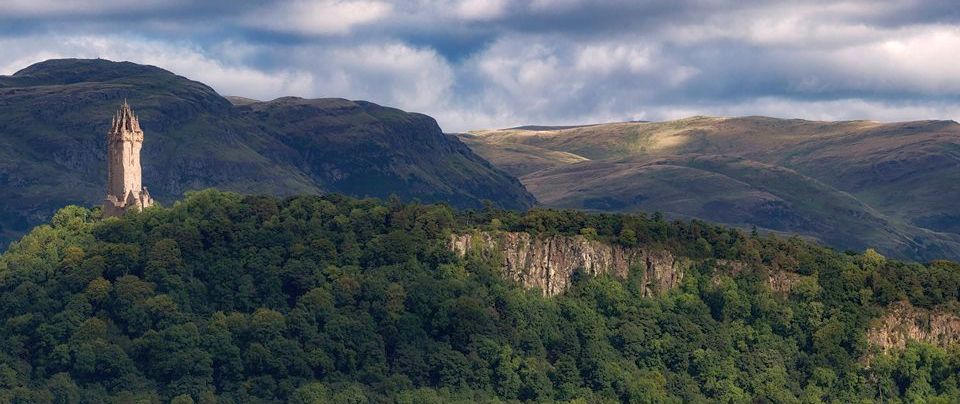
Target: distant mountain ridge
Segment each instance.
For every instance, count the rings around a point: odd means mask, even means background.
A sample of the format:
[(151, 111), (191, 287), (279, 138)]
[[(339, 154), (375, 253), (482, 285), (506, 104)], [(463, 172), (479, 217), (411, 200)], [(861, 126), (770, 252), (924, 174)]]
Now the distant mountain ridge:
[(188, 190), (212, 187), (241, 192), (283, 195), (339, 191), (355, 196), (387, 197), (393, 193), (406, 200), (443, 201), (459, 207), (480, 207), (485, 199), (510, 210), (529, 207), (535, 201), (516, 179), (488, 163), (453, 136), (444, 135), (433, 118), (365, 102), (340, 99), (304, 99), (288, 97), (266, 102), (236, 97), (226, 99), (207, 86), (153, 66), (103, 60), (61, 59), (37, 63), (9, 76), (0, 76), (0, 190), (0, 245), (46, 219), (58, 208), (70, 203), (88, 206), (100, 203), (104, 196), (106, 171), (104, 138), (113, 112), (126, 98), (139, 116), (146, 135), (143, 151), (144, 183), (160, 202), (171, 202)]
[(460, 136), (472, 149), (501, 168), (517, 176), (544, 206), (606, 211), (660, 211), (675, 217), (691, 217), (744, 227), (756, 226), (767, 230), (816, 238), (836, 248), (862, 250), (872, 246), (891, 256), (911, 260), (960, 259), (960, 211), (955, 202), (960, 198), (960, 125), (953, 121), (925, 121), (890, 123), (867, 121), (823, 122), (753, 116), (735, 118), (695, 117), (673, 121), (615, 123), (556, 129), (532, 126), (511, 129), (475, 131)]

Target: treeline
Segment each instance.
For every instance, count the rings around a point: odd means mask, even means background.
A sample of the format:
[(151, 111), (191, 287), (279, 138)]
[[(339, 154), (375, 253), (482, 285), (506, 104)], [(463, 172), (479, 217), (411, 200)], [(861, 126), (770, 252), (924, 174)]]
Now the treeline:
[[(523, 213), (487, 209), (459, 212), (445, 206), (353, 199), (335, 195), (286, 198), (246, 196), (209, 190), (192, 194), (169, 208), (153, 208), (118, 219), (99, 220), (99, 210), (68, 206), (0, 255), (0, 403), (143, 403), (372, 402), (421, 403), (531, 401), (590, 402), (741, 402), (900, 401), (957, 402), (960, 349), (917, 344), (887, 356), (867, 345), (864, 331), (889, 303), (904, 300), (926, 308), (956, 306), (960, 284), (960, 265), (943, 261), (924, 265), (892, 262), (871, 251), (865, 254), (839, 253), (801, 240), (759, 235), (697, 222), (666, 221), (658, 215), (602, 215), (538, 209)], [(633, 279), (581, 276), (565, 295), (549, 298), (499, 277), (497, 265), (477, 257), (458, 258), (447, 249), (447, 234), (477, 230), (577, 235), (625, 245), (665, 248), (696, 261), (677, 290), (657, 298), (643, 298)], [(800, 274), (798, 283), (787, 293), (772, 291), (766, 279), (771, 270)], [(724, 269), (727, 262), (739, 263), (738, 274)]]

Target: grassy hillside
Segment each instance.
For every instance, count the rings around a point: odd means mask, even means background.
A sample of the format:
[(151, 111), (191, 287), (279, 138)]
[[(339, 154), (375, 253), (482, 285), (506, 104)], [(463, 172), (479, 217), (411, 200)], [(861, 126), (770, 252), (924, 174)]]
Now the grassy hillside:
[[(903, 264), (874, 253), (843, 254), (794, 238), (765, 237), (694, 221), (674, 222), (642, 215), (607, 215), (537, 209), (524, 213), (487, 209), (458, 212), (447, 206), (359, 200), (338, 196), (259, 197), (209, 191), (195, 192), (173, 205), (101, 221), (99, 210), (70, 206), (59, 211), (48, 225), (37, 227), (0, 257), (0, 402), (115, 403), (144, 402), (294, 403), (655, 402), (955, 402), (959, 397), (960, 352), (954, 335), (935, 345), (910, 341), (902, 346), (877, 346), (866, 335), (892, 306), (935, 311), (957, 319), (960, 266), (954, 263)], [(625, 247), (665, 249), (689, 263), (678, 287), (650, 297), (635, 271), (622, 278), (578, 274), (566, 292), (550, 298), (501, 276), (498, 262), (479, 254), (455, 255), (447, 244), (450, 233), (521, 231), (536, 237), (575, 236)]]
[(127, 99), (138, 115), (146, 136), (142, 154), (144, 183), (161, 203), (177, 199), (187, 190), (214, 186), (231, 190), (282, 195), (338, 191), (358, 196), (388, 196), (395, 193), (406, 200), (445, 201), (459, 207), (477, 207), (486, 199), (506, 208), (526, 208), (534, 201), (516, 179), (485, 162), (455, 138), (443, 134), (433, 118), (365, 102), (336, 99), (309, 100), (284, 98), (268, 102), (235, 98), (236, 106), (207, 86), (152, 66), (105, 61), (68, 59), (42, 62), (0, 79), (0, 189), (0, 246), (48, 218), (56, 209), (68, 203), (95, 204), (103, 199), (106, 174), (105, 135), (117, 106)]
[[(875, 246), (886, 254), (906, 259), (960, 258), (960, 215), (953, 201), (960, 197), (960, 187), (951, 185), (960, 179), (960, 125), (951, 121), (928, 121), (885, 124), (871, 121), (821, 122), (754, 117), (734, 118), (695, 117), (676, 121), (620, 123), (556, 129), (544, 128), (478, 131), (460, 136), (467, 144), (494, 164), (518, 176), (541, 203), (550, 206), (609, 211), (660, 211), (676, 217), (693, 217), (740, 226), (755, 226), (775, 232), (794, 232), (819, 239), (835, 247), (858, 250)], [(564, 152), (564, 160), (552, 157)]]

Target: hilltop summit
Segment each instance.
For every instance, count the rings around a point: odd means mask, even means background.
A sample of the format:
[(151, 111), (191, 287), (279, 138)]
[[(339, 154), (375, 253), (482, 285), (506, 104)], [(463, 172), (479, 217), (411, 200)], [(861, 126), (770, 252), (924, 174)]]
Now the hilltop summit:
[(387, 197), (393, 193), (406, 200), (443, 201), (458, 207), (479, 207), (487, 199), (504, 208), (528, 208), (535, 200), (515, 178), (490, 165), (455, 138), (444, 134), (432, 118), (362, 101), (286, 99), (236, 106), (206, 85), (153, 66), (103, 60), (65, 59), (40, 62), (9, 76), (0, 76), (0, 169), (0, 227), (0, 246), (48, 217), (65, 204), (91, 205), (102, 201), (107, 156), (104, 135), (110, 128), (109, 117), (124, 99), (137, 106), (141, 128), (150, 134), (150, 141), (143, 145), (143, 179), (156, 199), (171, 202), (190, 190), (212, 187), (242, 192), (281, 195), (328, 192), (341, 192), (360, 197)]

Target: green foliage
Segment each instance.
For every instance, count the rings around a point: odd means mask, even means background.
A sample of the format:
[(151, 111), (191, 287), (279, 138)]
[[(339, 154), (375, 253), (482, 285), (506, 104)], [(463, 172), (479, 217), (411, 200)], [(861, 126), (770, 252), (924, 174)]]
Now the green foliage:
[[(960, 266), (943, 260), (926, 265), (897, 263), (872, 254), (845, 255), (794, 239), (758, 236), (697, 222), (668, 222), (659, 215), (605, 215), (538, 209), (523, 214), (488, 208), (456, 212), (445, 206), (359, 200), (334, 195), (277, 199), (201, 190), (172, 206), (102, 221), (91, 211), (73, 206), (61, 210), (49, 226), (37, 227), (0, 258), (0, 402), (141, 402), (212, 403), (267, 402), (422, 403), (527, 401), (546, 402), (682, 402), (957, 401), (960, 351), (913, 343), (905, 351), (873, 356), (867, 368), (864, 331), (888, 303), (903, 300), (927, 308), (956, 305), (960, 283)], [(449, 233), (490, 229), (584, 236), (604, 243), (669, 249), (690, 264), (681, 287), (662, 296), (648, 297), (637, 272), (625, 279), (583, 276), (562, 296), (544, 297), (497, 275), (495, 262), (480, 256), (456, 257), (446, 246)], [(767, 283), (772, 270), (793, 272), (798, 278), (789, 292), (774, 292)], [(732, 261), (740, 266), (736, 273), (723, 268)]]

